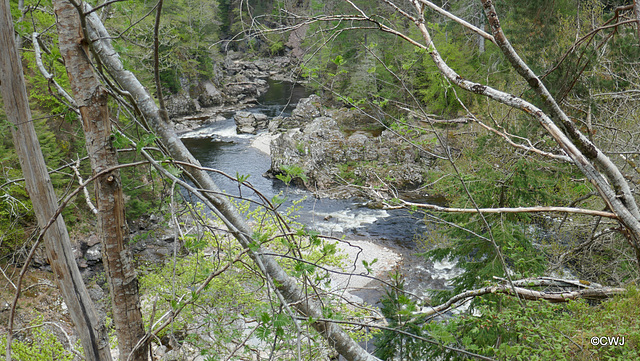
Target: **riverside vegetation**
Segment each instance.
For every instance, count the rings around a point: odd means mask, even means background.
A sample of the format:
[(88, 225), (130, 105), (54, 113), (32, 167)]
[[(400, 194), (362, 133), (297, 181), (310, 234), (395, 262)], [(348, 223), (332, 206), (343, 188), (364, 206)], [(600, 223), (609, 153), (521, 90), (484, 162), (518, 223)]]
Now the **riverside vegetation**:
[[(380, 307), (352, 306), (330, 291), (330, 269), (349, 270), (339, 249), (340, 240), (322, 236), (295, 221), (296, 205), (274, 214), (284, 199), (275, 197), (257, 208), (242, 200), (233, 201), (240, 213), (254, 226), (251, 245), (240, 247), (218, 217), (191, 201), (177, 185), (179, 177), (189, 178), (184, 164), (172, 163), (160, 136), (153, 133), (140, 109), (125, 102), (126, 93), (113, 93), (109, 103), (114, 128), (112, 138), (120, 164), (139, 163), (149, 151), (163, 168), (148, 165), (121, 168), (130, 248), (139, 251), (136, 263), (146, 329), (175, 312), (174, 322), (156, 333), (151, 350), (162, 359), (335, 359), (333, 345), (311, 327), (321, 319), (343, 322), (352, 339), (375, 344), (373, 354), (384, 360), (459, 359), (635, 359), (639, 353), (640, 332), (638, 304), (639, 250), (633, 223), (624, 218), (622, 207), (633, 214), (638, 179), (638, 70), (640, 21), (636, 2), (593, 0), (477, 1), (433, 2), (483, 31), (477, 31), (429, 7), (417, 12), (427, 2), (355, 1), (180, 1), (164, 4), (154, 46), (155, 2), (114, 2), (97, 11), (113, 36), (113, 47), (146, 88), (155, 89), (153, 48), (159, 51), (158, 81), (171, 109), (249, 104), (264, 90), (264, 64), (288, 64), (271, 73), (287, 73), (317, 95), (309, 116), (277, 119), (273, 124), (272, 175), (323, 194), (367, 197), (373, 207), (406, 209), (429, 225), (430, 232), (414, 236), (425, 259), (455, 261), (461, 271), (444, 290), (434, 290), (428, 300), (412, 295), (399, 272), (390, 274)], [(38, 56), (63, 90), (71, 88), (61, 56), (51, 2), (9, 1), (17, 33), (21, 38), (23, 63), (35, 126), (56, 193), (62, 199), (80, 183), (76, 171), (86, 179), (91, 176), (80, 119), (38, 67)], [(39, 253), (18, 305), (12, 358), (19, 360), (78, 359), (81, 352), (44, 257)], [(0, 340), (6, 340), (8, 314), (19, 272), (39, 229), (11, 139), (0, 138), (0, 246), (3, 281)], [(109, 323), (113, 317), (100, 258), (88, 257), (100, 247), (90, 240), (97, 224), (90, 208), (91, 194), (74, 198), (63, 211), (85, 280)], [(276, 256), (283, 270), (303, 283), (323, 305), (321, 317), (300, 314), (276, 291), (278, 287), (248, 255), (264, 248)], [(545, 123), (531, 120), (546, 111), (583, 154), (605, 154), (612, 165), (596, 162), (604, 156), (588, 158), (603, 175), (619, 168), (621, 178), (609, 177), (615, 200), (608, 197), (594, 174), (576, 166), (582, 164)], [(625, 290), (611, 297), (551, 302), (545, 296), (600, 289), (599, 284)], [(548, 95), (512, 61), (497, 39), (502, 30), (524, 63), (540, 78)], [(485, 84), (525, 101), (541, 111), (520, 112), (511, 103), (489, 100)], [(441, 318), (427, 310), (473, 290), (479, 291), (452, 304), (460, 309)], [(625, 345), (604, 347), (589, 343), (592, 337), (624, 336)], [(7, 135), (12, 126), (0, 109), (0, 130)], [(100, 61), (96, 63), (106, 85), (114, 82)], [(525, 297), (521, 287), (540, 292), (541, 297)], [(246, 178), (236, 174), (238, 186), (248, 193)], [(439, 58), (459, 75), (449, 77)], [(424, 41), (426, 25), (432, 44)], [(476, 209), (501, 209), (497, 212), (480, 212)]]

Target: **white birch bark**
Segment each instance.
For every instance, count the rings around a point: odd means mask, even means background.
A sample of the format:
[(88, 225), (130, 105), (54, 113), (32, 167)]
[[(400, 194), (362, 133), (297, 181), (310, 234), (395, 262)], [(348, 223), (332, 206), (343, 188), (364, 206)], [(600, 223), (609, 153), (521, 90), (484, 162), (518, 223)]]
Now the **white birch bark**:
[[(536, 90), (553, 114), (550, 116), (531, 103), (523, 99), (488, 86), (467, 80), (453, 70), (440, 55), (425, 24), (423, 14), (425, 0), (412, 0), (420, 17), (414, 21), (425, 42), (419, 46), (426, 50), (441, 73), (450, 81), (464, 90), (485, 96), (493, 100), (529, 114), (540, 123), (578, 168), (597, 189), (601, 197), (618, 219), (629, 230), (639, 263), (640, 261), (640, 226), (638, 208), (629, 186), (620, 171), (611, 160), (575, 127), (558, 105), (539, 79), (517, 55), (502, 33), (492, 1), (482, 0), (496, 42), (513, 66), (528, 82), (531, 87)], [(552, 117), (562, 124), (566, 133), (553, 121)], [(607, 175), (609, 182), (603, 176), (600, 171)]]

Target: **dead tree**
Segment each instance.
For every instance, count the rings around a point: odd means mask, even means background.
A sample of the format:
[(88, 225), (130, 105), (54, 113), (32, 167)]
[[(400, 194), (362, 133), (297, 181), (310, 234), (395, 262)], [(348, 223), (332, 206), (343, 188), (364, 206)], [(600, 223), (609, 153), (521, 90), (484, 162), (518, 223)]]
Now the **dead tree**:
[[(19, 158), (26, 185), (39, 225), (44, 228), (56, 212), (58, 201), (49, 176), (35, 130), (29, 106), (21, 62), (16, 48), (13, 23), (8, 0), (0, 2), (0, 76), (3, 100), (8, 120), (13, 125), (11, 129), (15, 148)], [(59, 288), (82, 343), (86, 359), (90, 361), (111, 360), (108, 337), (104, 323), (98, 317), (80, 274), (70, 244), (70, 240), (63, 217), (58, 217), (46, 232), (44, 238), (48, 259), (56, 278)], [(10, 328), (7, 337), (7, 361), (11, 361), (11, 347), (12, 332)]]

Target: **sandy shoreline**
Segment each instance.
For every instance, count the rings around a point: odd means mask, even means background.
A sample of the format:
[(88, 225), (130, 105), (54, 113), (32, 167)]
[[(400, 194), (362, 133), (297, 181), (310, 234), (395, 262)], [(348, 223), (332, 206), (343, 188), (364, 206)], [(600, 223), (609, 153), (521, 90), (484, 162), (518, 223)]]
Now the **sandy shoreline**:
[[(339, 273), (332, 272), (330, 275), (332, 291), (340, 293), (350, 301), (360, 303), (364, 301), (374, 302), (378, 300), (371, 300), (363, 299), (363, 294), (373, 290), (378, 296), (382, 294), (383, 290), (380, 282), (375, 279), (388, 279), (387, 275), (391, 271), (401, 262), (402, 256), (398, 253), (386, 247), (369, 241), (349, 240), (343, 240), (338, 245), (339, 252), (347, 256), (343, 263), (343, 270), (336, 269)], [(369, 265), (370, 273), (363, 263), (364, 260)]]
[(255, 148), (268, 155), (270, 155), (270, 147), (271, 141), (276, 137), (272, 134), (267, 132), (259, 134), (256, 137), (251, 140), (251, 144), (250, 145)]

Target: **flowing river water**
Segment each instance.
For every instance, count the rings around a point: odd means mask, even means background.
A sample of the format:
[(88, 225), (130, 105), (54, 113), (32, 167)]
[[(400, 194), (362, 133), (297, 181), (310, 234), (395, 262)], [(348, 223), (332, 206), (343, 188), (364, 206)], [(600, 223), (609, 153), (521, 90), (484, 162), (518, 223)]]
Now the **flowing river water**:
[[(298, 200), (301, 208), (295, 213), (298, 217), (297, 221), (326, 235), (356, 240), (366, 240), (383, 246), (400, 255), (402, 259), (398, 265), (400, 272), (405, 275), (405, 286), (409, 291), (420, 293), (428, 289), (441, 289), (445, 287), (447, 280), (456, 275), (457, 270), (452, 263), (444, 262), (433, 263), (419, 256), (420, 244), (416, 240), (429, 234), (429, 228), (421, 218), (402, 210), (391, 210), (371, 209), (366, 207), (363, 200), (354, 199), (340, 200), (315, 198), (311, 192), (285, 184), (279, 180), (262, 176), (270, 167), (270, 159), (269, 155), (250, 145), (256, 135), (236, 134), (236, 126), (232, 113), (225, 113), (225, 119), (209, 123), (197, 131), (211, 135), (208, 139), (183, 139), (186, 145), (203, 166), (217, 169), (233, 177), (239, 176), (248, 176), (247, 181), (269, 199), (278, 194), (284, 195), (288, 201)], [(258, 101), (258, 105), (244, 110), (255, 112), (259, 112), (271, 117), (279, 115), (288, 116), (294, 108), (299, 99), (307, 95), (303, 88), (289, 83), (281, 83), (270, 81), (270, 88)], [(237, 182), (222, 175), (213, 173), (214, 178), (222, 189), (230, 194), (256, 200), (257, 196), (248, 189), (239, 189)], [(356, 295), (371, 304), (375, 304), (385, 291), (379, 286), (364, 287)]]

